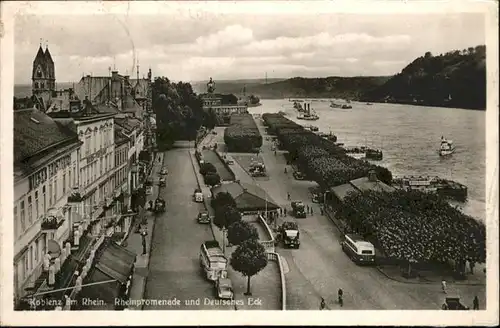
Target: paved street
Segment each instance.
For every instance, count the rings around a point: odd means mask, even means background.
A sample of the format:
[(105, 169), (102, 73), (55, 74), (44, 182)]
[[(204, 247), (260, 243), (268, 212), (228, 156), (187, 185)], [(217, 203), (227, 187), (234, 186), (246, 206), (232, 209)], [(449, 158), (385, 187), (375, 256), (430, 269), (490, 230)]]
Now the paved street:
[[(192, 195), (197, 183), (189, 157), (189, 149), (176, 149), (165, 153), (165, 158), (164, 162), (169, 171), (166, 188), (162, 188), (162, 196), (166, 202), (166, 212), (157, 219), (152, 244), (152, 251), (150, 263), (150, 271), (146, 287), (145, 298), (153, 300), (170, 300), (177, 299), (181, 301), (180, 305), (154, 305), (144, 307), (151, 310), (168, 309), (176, 310), (183, 309), (187, 310), (206, 309), (220, 310), (225, 309), (234, 309), (234, 307), (209, 305), (205, 304), (205, 299), (215, 299), (215, 292), (212, 283), (204, 278), (198, 259), (200, 246), (204, 241), (213, 239), (209, 225), (199, 225), (194, 218), (202, 208), (201, 204), (193, 202)], [(200, 305), (187, 305), (185, 301), (200, 299)]]
[[(314, 208), (314, 215), (297, 221), (301, 231), (301, 246), (299, 250), (290, 250), (278, 249), (285, 259), (290, 271), (286, 274), (287, 284), (287, 309), (318, 309), (320, 297), (324, 297), (329, 309), (340, 309), (336, 302), (337, 290), (341, 287), (344, 291), (344, 309), (439, 309), (445, 299), (438, 284), (409, 284), (393, 281), (384, 276), (375, 268), (358, 266), (349, 260), (340, 248), (340, 236), (332, 222), (326, 216), (321, 216), (318, 205), (311, 202), (308, 188), (316, 183), (294, 180), (289, 169), (288, 174), (284, 173), (285, 158), (280, 154), (275, 156), (269, 141), (265, 141), (265, 131), (261, 122), (256, 120), (264, 140), (262, 156), (270, 177), (269, 181), (255, 181), (260, 186), (266, 189), (273, 199), (279, 204), (287, 207), (290, 213), (290, 207), (286, 192), (290, 192), (292, 199), (300, 199)], [(485, 286), (449, 286), (458, 291), (464, 304), (471, 306), (473, 297), (477, 292), (481, 308), (485, 308)], [(243, 181), (252, 178), (247, 175), (243, 178), (239, 176), (247, 173), (237, 166), (234, 173)], [(288, 215), (287, 219), (295, 220)]]

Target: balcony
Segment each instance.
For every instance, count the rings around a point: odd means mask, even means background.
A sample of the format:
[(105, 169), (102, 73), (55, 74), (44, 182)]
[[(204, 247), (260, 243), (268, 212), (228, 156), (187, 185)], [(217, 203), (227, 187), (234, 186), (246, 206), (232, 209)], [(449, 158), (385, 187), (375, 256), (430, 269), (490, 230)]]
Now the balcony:
[(83, 200), (82, 195), (83, 197), (83, 191), (78, 188), (80, 187), (74, 187), (71, 193), (68, 197), (68, 203), (78, 203), (82, 201)]
[(43, 218), (41, 224), (41, 230), (44, 232), (52, 232), (57, 230), (64, 223), (65, 219), (64, 215), (62, 213), (62, 209), (49, 209)]

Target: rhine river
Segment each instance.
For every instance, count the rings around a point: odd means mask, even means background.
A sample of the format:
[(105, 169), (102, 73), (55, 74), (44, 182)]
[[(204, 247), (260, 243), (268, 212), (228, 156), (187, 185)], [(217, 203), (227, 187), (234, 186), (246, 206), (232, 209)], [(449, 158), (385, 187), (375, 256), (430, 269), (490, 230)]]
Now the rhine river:
[[(262, 106), (249, 108), (249, 112), (253, 114), (274, 113), (280, 111), (287, 113), (286, 117), (300, 124), (317, 126), (321, 132), (332, 132), (338, 137), (338, 141), (348, 146), (366, 146), (383, 150), (383, 161), (373, 161), (373, 163), (386, 167), (396, 176), (407, 175), (422, 175), (437, 176), (457, 181), (468, 187), (468, 201), (464, 204), (457, 204), (465, 213), (484, 221), (486, 216), (485, 190), (486, 152), (485, 129), (485, 111), (403, 105), (398, 104), (376, 103), (370, 104), (351, 102), (352, 109), (335, 109), (329, 107), (330, 101), (311, 100), (311, 106), (321, 118), (316, 121), (304, 121), (296, 119), (297, 113), (289, 99), (262, 99)], [(445, 158), (440, 157), (438, 153), (441, 135), (453, 141), (456, 147), (455, 154)]]

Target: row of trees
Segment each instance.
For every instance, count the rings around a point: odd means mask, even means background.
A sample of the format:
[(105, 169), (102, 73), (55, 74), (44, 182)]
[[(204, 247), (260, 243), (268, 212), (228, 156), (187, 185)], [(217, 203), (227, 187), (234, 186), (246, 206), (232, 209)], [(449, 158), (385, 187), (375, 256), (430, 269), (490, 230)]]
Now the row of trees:
[(247, 114), (232, 114), (230, 120), (230, 126), (224, 130), (224, 140), (229, 152), (253, 152), (262, 146), (262, 137), (251, 114), (245, 113)]
[(177, 83), (171, 82), (167, 77), (157, 77), (152, 85), (152, 99), (153, 111), (155, 112), (157, 121), (157, 140), (158, 144), (161, 149), (167, 149), (171, 147), (176, 140), (195, 140), (199, 129), (203, 125), (212, 128), (217, 124), (217, 119), (215, 113), (204, 112), (201, 98), (195, 94), (190, 83), (179, 82)]
[(458, 50), (435, 56), (428, 52), (416, 59), (383, 85), (377, 88), (366, 91), (362, 98), (366, 101), (382, 101), (411, 103), (434, 106), (455, 107), (463, 108), (486, 109), (486, 47), (482, 45), (467, 48), (469, 49)]
[(230, 263), (233, 268), (247, 277), (247, 290), (246, 295), (251, 295), (250, 288), (250, 278), (265, 268), (268, 260), (265, 252), (265, 248), (258, 241), (259, 237), (257, 229), (249, 223), (243, 220), (241, 214), (237, 209), (235, 200), (228, 192), (221, 192), (216, 195), (211, 204), (215, 211), (214, 224), (221, 229), (227, 229), (227, 238), (230, 244), (238, 246), (231, 256)]
[(212, 187), (216, 185), (220, 184), (221, 180), (220, 176), (217, 172), (216, 168), (215, 167), (212, 163), (204, 162), (200, 164), (200, 173), (204, 178), (204, 180), (205, 184)]
[(484, 263), (486, 259), (486, 232), (485, 225), (471, 217), (464, 214), (437, 195), (414, 191), (399, 190), (389, 193), (385, 193), (370, 191), (349, 194), (343, 201), (336, 214), (345, 220), (356, 232), (364, 234), (365, 238), (371, 238), (377, 241), (384, 252), (389, 258), (401, 260), (409, 264), (408, 269), (409, 275), (412, 263), (438, 262), (443, 263), (455, 262), (458, 273), (463, 268), (466, 260), (474, 262)]
[(267, 113), (263, 115), (264, 121), (268, 128), (269, 133), (277, 135), (280, 145), (286, 149), (289, 153), (291, 158), (306, 175), (316, 181), (325, 191), (331, 187), (343, 184), (355, 179), (367, 176), (369, 170), (375, 170), (379, 179), (384, 182), (389, 184), (392, 180), (392, 173), (387, 169), (383, 167), (371, 164), (367, 161), (355, 159), (346, 155), (345, 150), (329, 140), (320, 137), (316, 134), (303, 128), (303, 127), (279, 114), (271, 114)]

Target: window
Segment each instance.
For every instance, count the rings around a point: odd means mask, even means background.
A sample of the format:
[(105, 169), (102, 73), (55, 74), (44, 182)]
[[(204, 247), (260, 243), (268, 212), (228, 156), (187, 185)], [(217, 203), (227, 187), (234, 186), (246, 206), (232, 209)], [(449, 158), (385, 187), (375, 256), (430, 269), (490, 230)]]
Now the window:
[(25, 254), (23, 260), (22, 277), (22, 281), (24, 281), (27, 275), (28, 267), (28, 254)]
[(107, 166), (108, 168), (107, 162), (108, 156), (107, 154), (104, 158), (104, 164), (105, 162), (104, 167), (104, 171), (107, 172)]
[(25, 206), (24, 201), (21, 201), (20, 204), (20, 214), (21, 228), (21, 232), (24, 232), (26, 230), (25, 213)]
[(68, 186), (71, 191), (72, 186), (73, 188), (72, 181), (72, 176), (71, 167), (68, 171), (68, 180), (69, 186)]
[(90, 182), (90, 166), (87, 166), (85, 169), (85, 173), (87, 186)]
[(32, 197), (30, 196), (28, 196), (28, 214), (27, 212), (28, 219), (28, 223), (31, 227), (31, 225), (33, 221), (32, 214), (33, 214), (32, 209)]
[(58, 187), (57, 174), (54, 178), (54, 203), (57, 202), (58, 198), (58, 190), (57, 185)]
[(13, 212), (14, 222), (14, 236), (17, 238), (19, 235), (19, 225), (18, 227), (19, 222), (18, 217), (17, 206), (14, 206)]
[(34, 256), (33, 252), (33, 248), (32, 244), (29, 248), (28, 265), (28, 272), (31, 272), (33, 265), (33, 260)]
[(53, 195), (52, 184), (53, 183), (49, 182), (49, 192), (48, 190), (49, 196), (49, 207), (53, 204), (52, 199)]
[(97, 151), (97, 132), (98, 131), (94, 130), (93, 137), (93, 141), (92, 141), (94, 153), (95, 152)]
[(39, 216), (39, 206), (38, 191), (35, 191), (35, 221), (38, 220)]
[(42, 187), (43, 201), (43, 213), (46, 213), (47, 208), (46, 195), (46, 190), (45, 186)]
[(62, 187), (62, 194), (65, 195), (66, 191), (66, 172), (63, 172)]
[(91, 138), (90, 136), (86, 136), (85, 139), (85, 156), (89, 156), (90, 154), (90, 146)]
[(99, 171), (101, 176), (103, 173), (103, 161), (101, 158), (99, 161), (100, 166), (100, 170)]
[(73, 184), (74, 186), (77, 185), (76, 179), (77, 177), (76, 171), (76, 167), (74, 164), (73, 169)]
[(36, 263), (37, 265), (39, 260), (38, 247), (38, 241), (36, 241), (33, 246), (34, 247), (33, 256), (34, 256), (33, 261), (34, 266), (36, 266)]

